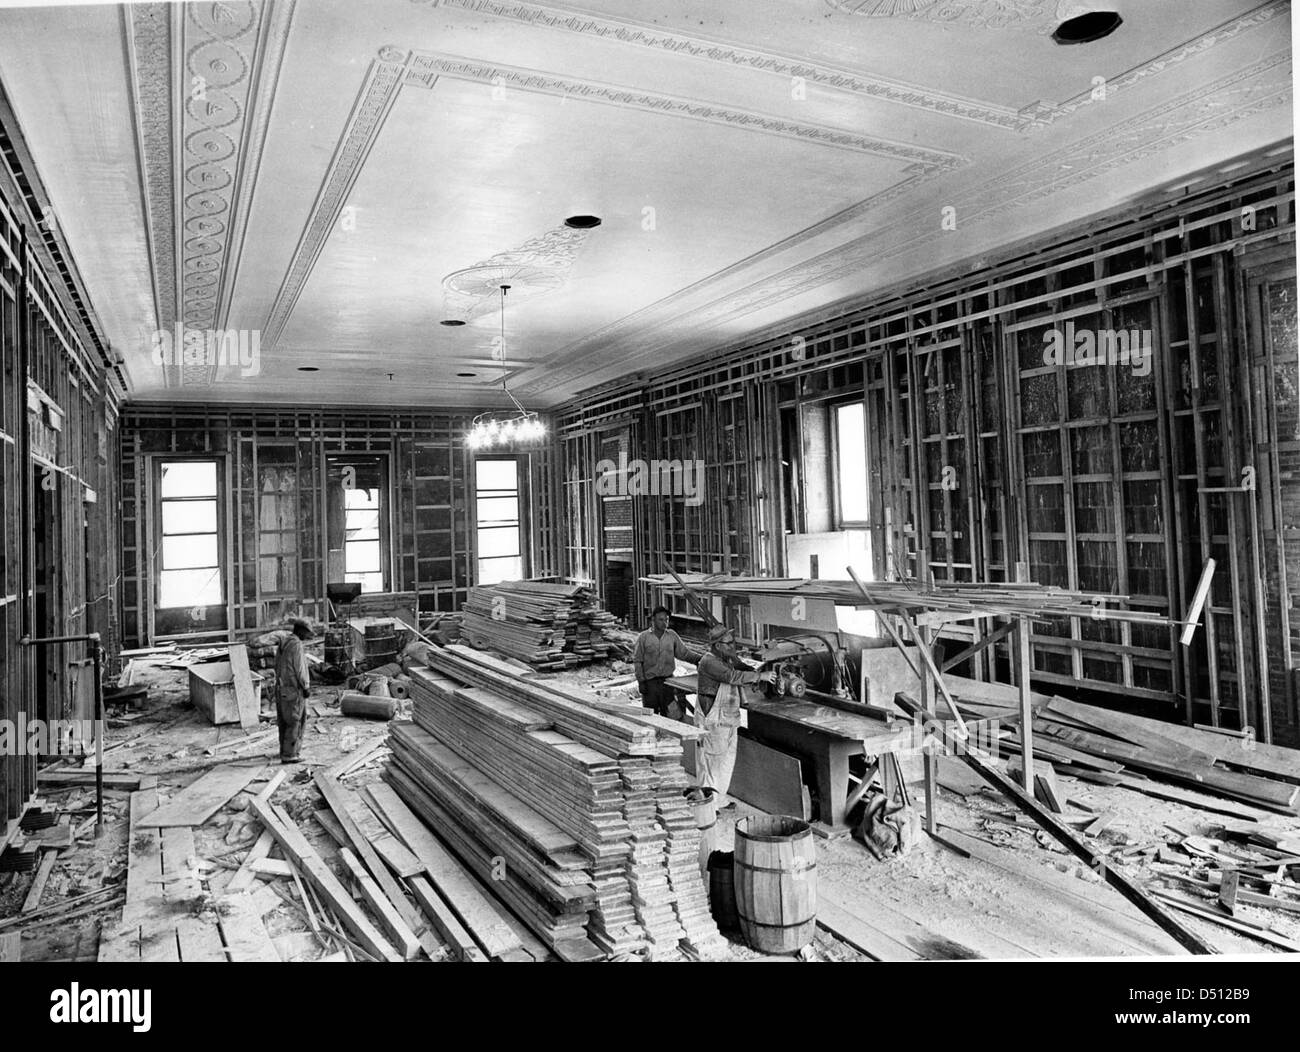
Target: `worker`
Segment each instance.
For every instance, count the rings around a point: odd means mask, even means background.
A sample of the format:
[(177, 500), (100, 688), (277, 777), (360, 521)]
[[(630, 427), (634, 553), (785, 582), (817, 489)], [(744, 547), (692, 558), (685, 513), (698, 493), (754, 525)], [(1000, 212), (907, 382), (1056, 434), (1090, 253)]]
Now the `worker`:
[(677, 658), (695, 664), (703, 653), (685, 644), (677, 633), (669, 627), (670, 611), (665, 606), (657, 606), (651, 613), (651, 627), (638, 636), (633, 653), (634, 671), (644, 706), (661, 716), (680, 719), (683, 710), (677, 700), (677, 693), (667, 682), (675, 673)]
[[(716, 798), (724, 797), (729, 787), (737, 753), (737, 732), (741, 722), (741, 708), (745, 693), (759, 683), (774, 684), (776, 679), (776, 671), (753, 672), (740, 667), (734, 632), (725, 626), (716, 624), (709, 632), (710, 650), (699, 659), (697, 698), (695, 717), (696, 725), (705, 731), (696, 748), (696, 780), (699, 787), (712, 789)], [(722, 808), (735, 806), (727, 802)]]
[(291, 633), (284, 638), (279, 647), (276, 664), (277, 716), (279, 730), (280, 758), (283, 764), (302, 762), (299, 753), (307, 719), (307, 697), (310, 690), (310, 673), (304, 642), (314, 635), (308, 623), (300, 619), (293, 619)]

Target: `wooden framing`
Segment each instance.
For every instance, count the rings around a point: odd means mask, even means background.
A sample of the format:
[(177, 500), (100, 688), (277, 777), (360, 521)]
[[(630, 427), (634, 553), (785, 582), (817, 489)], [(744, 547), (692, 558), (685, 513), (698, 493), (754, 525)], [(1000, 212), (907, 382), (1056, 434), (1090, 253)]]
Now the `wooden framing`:
[[(804, 455), (801, 435), (783, 423), (803, 406), (861, 395), (867, 405), (875, 572), (889, 578), (914, 575), (922, 551), (936, 578), (1002, 580), (1019, 560), (1066, 586), (1129, 594), (1132, 607), (1179, 617), (1206, 557), (1221, 561), (1203, 635), (1190, 651), (1176, 647), (1172, 630), (1079, 618), (1035, 627), (1031, 650), (1034, 677), (1053, 684), (1180, 706), (1184, 719), (1231, 726), (1260, 721), (1258, 707), (1242, 716), (1239, 699), (1256, 699), (1297, 733), (1295, 675), (1255, 676), (1256, 666), (1285, 669), (1298, 629), (1277, 616), (1277, 583), (1300, 556), (1287, 550), (1273, 524), (1287, 511), (1284, 468), (1260, 472), (1259, 528), (1249, 521), (1247, 501), (1211, 492), (1259, 458), (1249, 444), (1266, 447), (1268, 376), (1278, 370), (1257, 341), (1250, 365), (1242, 344), (1248, 306), (1241, 297), (1243, 254), (1294, 253), (1294, 179), (1290, 161), (1262, 156), (1198, 195), (1136, 207), (1025, 246), (975, 274), (960, 269), (775, 328), (639, 383), (634, 397), (624, 383), (585, 393), (558, 411), (560, 433), (576, 435), (637, 406), (648, 423), (642, 456), (719, 456), (716, 437), (733, 405), (747, 405), (763, 432), (753, 437), (748, 530), (739, 529), (724, 501), (696, 520), (667, 508), (645, 527), (641, 573), (662, 571), (661, 555), (683, 570), (784, 574), (783, 532), (800, 528), (803, 494), (786, 490)], [(1098, 328), (1150, 331), (1151, 373), (1035, 363), (1046, 329), (1072, 321)], [(972, 678), (1011, 678), (1010, 638), (970, 655)], [(1024, 380), (1050, 391), (1051, 411), (1040, 419), (1026, 415)], [(941, 632), (962, 650), (983, 626), (957, 624)], [(1055, 524), (1029, 526), (1036, 499), (1049, 497)], [(1286, 624), (1264, 650), (1257, 625)], [(1050, 465), (1031, 444), (1052, 448)], [(1241, 224), (1246, 203), (1258, 222)]]

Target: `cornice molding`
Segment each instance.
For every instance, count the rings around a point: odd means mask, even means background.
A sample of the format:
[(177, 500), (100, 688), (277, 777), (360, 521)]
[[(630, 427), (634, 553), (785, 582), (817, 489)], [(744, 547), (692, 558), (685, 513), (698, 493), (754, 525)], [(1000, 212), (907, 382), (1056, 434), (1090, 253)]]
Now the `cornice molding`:
[(1014, 109), (899, 81), (703, 37), (695, 36), (625, 19), (615, 19), (574, 9), (512, 0), (410, 0), (423, 7), (456, 9), (555, 30), (758, 71), (788, 78), (797, 77), (817, 86), (1009, 130), (1017, 130), (1025, 126), (1028, 120)]
[[(1077, 185), (1265, 111), (1289, 103), (1291, 96), (1291, 58), (1289, 52), (1279, 52), (1092, 135), (1043, 155), (967, 190), (953, 202), (962, 229), (992, 220), (1013, 209), (1030, 205)], [(681, 335), (690, 330), (698, 343), (701, 333), (887, 260), (901, 256), (946, 233), (941, 228), (933, 201), (905, 210), (898, 218), (851, 244), (830, 250), (732, 295), (723, 296), (684, 314), (674, 305), (682, 296), (679, 292), (562, 349), (539, 366), (517, 387), (519, 396), (538, 398), (545, 392), (593, 373), (590, 354), (615, 343), (629, 372), (681, 345)], [(1231, 106), (1221, 105), (1224, 97), (1234, 100)]]

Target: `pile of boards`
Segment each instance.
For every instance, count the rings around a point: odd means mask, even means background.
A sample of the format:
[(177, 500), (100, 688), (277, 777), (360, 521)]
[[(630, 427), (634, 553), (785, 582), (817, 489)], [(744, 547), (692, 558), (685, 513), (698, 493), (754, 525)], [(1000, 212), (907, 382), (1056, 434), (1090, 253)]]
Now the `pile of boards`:
[(605, 628), (614, 626), (616, 619), (601, 607), (595, 594), (586, 586), (527, 581), (515, 581), (474, 587), (463, 607), (461, 636), (478, 649), (490, 649), (522, 661), (538, 669), (557, 670), (608, 659), (614, 646), (602, 636)]
[[(1233, 806), (1233, 802), (1284, 815), (1300, 814), (1300, 751), (1259, 743), (1236, 732), (1188, 727), (1070, 701), (1061, 697), (1033, 696), (1032, 742), (1035, 759), (1049, 761), (1057, 770), (1094, 783), (1123, 786), (1156, 797), (1187, 802), (1186, 788), (1224, 800), (1214, 808), (1222, 813), (1248, 818), (1251, 814)], [(987, 696), (976, 698), (982, 685), (971, 684), (971, 691), (950, 677), (950, 687), (965, 714), (1013, 725), (1019, 720), (1018, 712)], [(1020, 752), (1020, 727), (1016, 727), (999, 742), (1002, 753), (1012, 755)]]
[(683, 740), (699, 736), (694, 728), (582, 690), (550, 682), (464, 646), (431, 649), (430, 668), (412, 670), (415, 725), (395, 725), (389, 732), (393, 758), (384, 775), (402, 798), (561, 960), (585, 960), (644, 954), (655, 960), (726, 955), (726, 946), (712, 919), (699, 863), (700, 835), (684, 791), (689, 786), (682, 764)]

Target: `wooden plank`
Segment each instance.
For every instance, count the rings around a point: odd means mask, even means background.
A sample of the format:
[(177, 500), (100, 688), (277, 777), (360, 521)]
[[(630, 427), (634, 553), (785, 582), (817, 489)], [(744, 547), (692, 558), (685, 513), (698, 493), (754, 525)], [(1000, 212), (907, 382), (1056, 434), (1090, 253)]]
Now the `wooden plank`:
[(249, 863), (249, 867), (257, 876), (280, 878), (288, 878), (292, 876), (292, 867), (288, 862), (282, 859), (260, 858)]
[(811, 808), (807, 791), (803, 783), (800, 759), (742, 735), (738, 735), (736, 760), (731, 784), (728, 791), (731, 796), (771, 814), (783, 814), (806, 820), (811, 817)]
[(21, 961), (22, 939), (21, 932), (16, 931), (0, 934), (0, 963), (16, 963)]
[(142, 818), (138, 824), (145, 827), (201, 826), (255, 778), (262, 765), (243, 766), (221, 765), (210, 770), (171, 799), (167, 804)]
[(246, 890), (256, 879), (257, 873), (252, 867), (258, 861), (266, 858), (271, 847), (274, 843), (274, 838), (269, 831), (263, 830), (262, 834), (245, 856), (240, 868), (228, 883), (225, 889), (226, 894), (235, 894)]
[(1277, 934), (1268, 929), (1226, 916), (1199, 904), (1165, 892), (1157, 891), (1153, 895), (1174, 908), (1202, 919), (1216, 923), (1248, 936), (1258, 939), (1292, 953), (1300, 954), (1300, 944)]
[(438, 891), (489, 956), (496, 957), (510, 950), (520, 948), (519, 940), (501, 918), (496, 908), (474, 885), (459, 863), (442, 845), (428, 828), (410, 810), (389, 785), (377, 783), (369, 787), (371, 798), (380, 808), (399, 836), (424, 864), (428, 875)]
[(376, 883), (353, 853), (346, 847), (341, 849), (340, 855), (357, 885), (363, 899), (368, 903), (382, 927), (391, 937), (396, 948), (408, 961), (419, 955), (421, 947), (414, 934)]
[(229, 651), (229, 660), (241, 728), (247, 731), (257, 727), (260, 722), (260, 691), (253, 685), (246, 644), (231, 644)]
[[(84, 786), (96, 786), (96, 771), (92, 769), (72, 769), (43, 771), (38, 774), (38, 786), (45, 787)], [(131, 791), (139, 790), (141, 783), (141, 775), (132, 772), (104, 771), (103, 776), (104, 788)]]
[(873, 927), (869, 923), (846, 912), (825, 896), (824, 890), (820, 888), (816, 924), (876, 961), (916, 961), (925, 959), (917, 951)]
[(20, 913), (25, 914), (30, 913), (39, 908), (41, 898), (58, 857), (58, 850), (48, 849), (43, 851), (41, 860), (37, 868), (33, 882), (25, 899), (20, 909)]
[(378, 886), (410, 933), (419, 934), (426, 927), (421, 923), (419, 914), (408, 901), (401, 888), (373, 847), (354, 816), (354, 807), (360, 806), (353, 794), (339, 786), (337, 781), (322, 772), (317, 772), (314, 779), (343, 835), (370, 872)]
[(1238, 895), (1240, 875), (1236, 869), (1225, 871), (1219, 890), (1219, 902), (1230, 915), (1236, 916), (1236, 906)]
[(344, 925), (365, 949), (381, 959), (394, 962), (402, 959), (363, 913), (296, 826), (286, 824), (275, 814), (269, 801), (254, 799), (251, 806), (265, 828), (271, 832), (288, 858), (295, 864), (335, 911)]
[(218, 921), (225, 945), (226, 955), (231, 962), (279, 962), (280, 958), (251, 896), (244, 894), (222, 897), (217, 904)]
[(425, 877), (413, 877), (407, 882), (418, 903), (438, 933), (457, 959), (466, 962), (487, 962), (487, 958), (460, 922), (437, 894)]
[[(947, 727), (940, 724), (933, 731), (944, 744), (987, 781), (1016, 803), (1040, 825), (1074, 854), (1084, 860), (1120, 893), (1193, 953), (1210, 955), (1217, 952), (1198, 935), (1176, 920), (1154, 902), (1148, 894), (1107, 862), (1106, 857), (1076, 837), (1070, 829), (1038, 805), (1037, 801), (994, 767), (989, 759), (963, 742), (958, 741)], [(909, 696), (900, 692), (896, 697), (896, 703), (914, 717), (921, 712), (920, 706)]]

